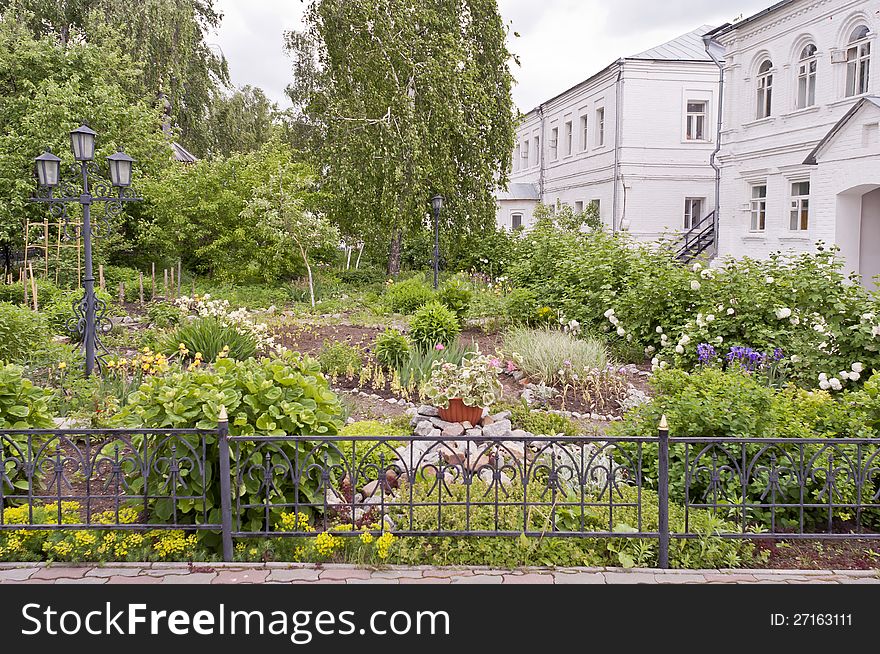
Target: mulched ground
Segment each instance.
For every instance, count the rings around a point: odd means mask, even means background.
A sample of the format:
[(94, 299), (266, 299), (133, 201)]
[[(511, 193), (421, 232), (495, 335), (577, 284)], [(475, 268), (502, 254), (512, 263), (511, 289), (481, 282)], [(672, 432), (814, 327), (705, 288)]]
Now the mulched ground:
[(771, 569), (824, 570), (867, 570), (880, 568), (880, 541), (859, 541), (811, 540), (809, 541), (758, 541), (758, 546), (762, 549), (770, 552), (770, 558), (763, 567)]

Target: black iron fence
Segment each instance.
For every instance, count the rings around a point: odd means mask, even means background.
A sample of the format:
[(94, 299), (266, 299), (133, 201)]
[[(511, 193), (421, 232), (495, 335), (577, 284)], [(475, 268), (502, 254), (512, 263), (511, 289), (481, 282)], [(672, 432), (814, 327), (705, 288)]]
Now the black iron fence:
[[(667, 567), (670, 540), (706, 537), (782, 539), (880, 539), (880, 439), (671, 438), (664, 428), (655, 437), (546, 437), (442, 440), (421, 437), (229, 436), (227, 422), (215, 430), (82, 430), (8, 431), (0, 433), (0, 530), (35, 529), (179, 529), (222, 533), (223, 559), (232, 559), (234, 539), (266, 537), (310, 537), (332, 528), (335, 536), (359, 536), (365, 531), (392, 531), (399, 536), (457, 536), (657, 539), (660, 567)], [(28, 520), (11, 523), (3, 516), (9, 507), (27, 507)], [(120, 519), (125, 510), (136, 511), (137, 519)], [(283, 520), (284, 514), (299, 514), (303, 520)], [(711, 534), (706, 534), (706, 515), (712, 515)]]

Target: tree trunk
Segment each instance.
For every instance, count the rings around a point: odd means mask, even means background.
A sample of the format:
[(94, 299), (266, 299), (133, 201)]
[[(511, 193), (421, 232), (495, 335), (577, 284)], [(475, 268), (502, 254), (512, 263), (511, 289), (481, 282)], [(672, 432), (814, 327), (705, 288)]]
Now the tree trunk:
[(397, 229), (393, 231), (390, 249), (387, 270), (388, 274), (394, 276), (398, 275), (400, 273), (402, 252), (402, 230)]
[(309, 260), (305, 250), (298, 239), (294, 239), (300, 251), (302, 258), (307, 269), (308, 283), (309, 287), (311, 307), (315, 308), (316, 305), (314, 289), (313, 275)]

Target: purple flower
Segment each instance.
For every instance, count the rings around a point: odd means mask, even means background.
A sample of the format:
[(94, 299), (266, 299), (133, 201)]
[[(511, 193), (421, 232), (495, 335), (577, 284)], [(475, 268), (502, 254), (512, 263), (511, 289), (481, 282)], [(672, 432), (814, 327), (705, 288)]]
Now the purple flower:
[(702, 343), (697, 346), (698, 357), (701, 364), (706, 364), (715, 359), (717, 354), (715, 348), (711, 345), (706, 343)]

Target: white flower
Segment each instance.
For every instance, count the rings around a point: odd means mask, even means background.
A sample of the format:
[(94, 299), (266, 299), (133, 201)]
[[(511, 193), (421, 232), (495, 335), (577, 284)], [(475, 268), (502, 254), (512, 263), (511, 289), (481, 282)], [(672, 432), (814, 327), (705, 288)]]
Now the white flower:
[(617, 332), (618, 336), (622, 337), (626, 335), (626, 332), (623, 327), (618, 327)]
[(793, 363), (797, 363), (801, 361), (801, 358), (797, 355), (792, 355), (790, 358), (791, 362)]
[(664, 369), (668, 368), (669, 363), (665, 361), (661, 361), (659, 365), (660, 369)]
[(800, 319), (796, 316), (792, 316), (789, 321), (792, 325), (796, 326), (800, 324)]
[(876, 314), (868, 312), (870, 313), (866, 313), (861, 316), (861, 320), (864, 322), (869, 322), (874, 320)]
[(849, 375), (849, 379), (854, 382), (859, 381), (861, 377), (860, 373), (856, 372), (850, 372)]
[(840, 379), (844, 380), (848, 380), (849, 378), (849, 371), (841, 371), (838, 375)]
[(712, 314), (710, 314), (705, 317), (706, 322), (709, 323), (713, 322), (715, 320), (715, 316)]
[(713, 270), (707, 269), (700, 272), (701, 278), (706, 279), (711, 279), (715, 276), (714, 275), (712, 271)]
[(655, 352), (657, 350), (653, 346), (649, 346), (645, 348), (645, 352), (646, 356), (649, 356)]
[(659, 363), (659, 358), (657, 357), (655, 357), (651, 359), (652, 366), (657, 366)]
[(719, 344), (722, 344), (724, 341), (723, 337), (719, 336), (714, 340)]
[(775, 279), (771, 276), (767, 276), (765, 279), (766, 284), (773, 284), (775, 283)]
[(727, 309), (727, 315), (731, 316), (735, 315), (735, 309), (731, 307)]
[(838, 391), (842, 390), (842, 386), (841, 382), (837, 378), (833, 378), (828, 382), (832, 390)]
[(700, 282), (699, 282), (695, 280), (691, 282), (691, 289), (695, 291), (696, 291), (700, 290), (701, 286)]
[(680, 354), (684, 354), (685, 350), (683, 346), (682, 345), (678, 345), (675, 349), (676, 353)]
[(693, 272), (698, 272), (702, 269), (702, 265), (701, 264), (697, 262), (696, 264), (695, 262), (692, 268)]
[(655, 330), (657, 334), (663, 334), (664, 332), (662, 326), (657, 326)]
[(604, 317), (609, 319), (615, 314), (615, 310), (612, 308), (613, 309), (609, 309), (604, 313)]
[(782, 320), (790, 318), (792, 314), (792, 310), (790, 308), (782, 307), (776, 309), (775, 314), (777, 319)]
[(862, 363), (858, 362), (852, 364), (851, 369), (853, 372), (860, 373), (864, 371), (864, 367)]
[(880, 337), (880, 325), (874, 325), (872, 329), (872, 336), (875, 337)]
[(609, 319), (609, 321), (612, 325), (616, 326), (619, 324), (619, 320), (616, 316), (612, 315)]
[(824, 390), (828, 390), (831, 388), (831, 384), (826, 380), (822, 381), (820, 381), (819, 384), (820, 389)]
[(689, 344), (691, 340), (689, 336), (687, 335), (683, 335), (679, 342), (682, 346), (685, 346)]
[(820, 382), (823, 381), (827, 381), (828, 378), (826, 372), (825, 374), (824, 372), (819, 374), (818, 378)]

